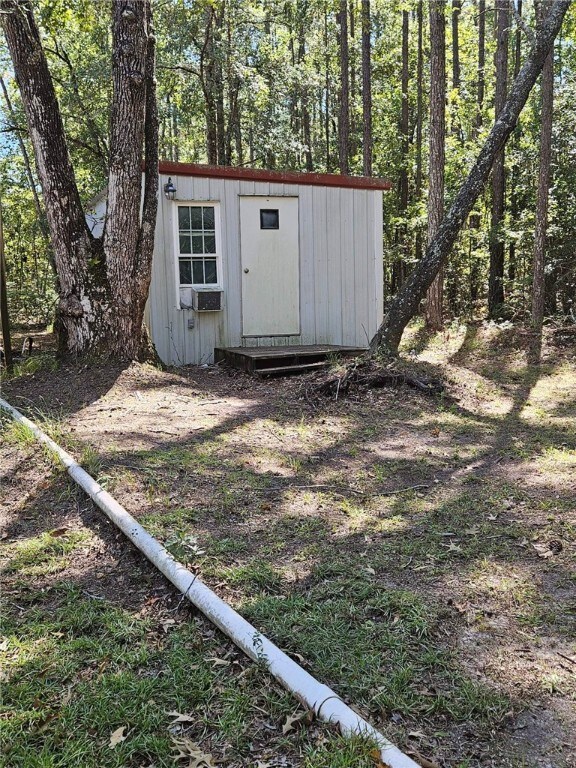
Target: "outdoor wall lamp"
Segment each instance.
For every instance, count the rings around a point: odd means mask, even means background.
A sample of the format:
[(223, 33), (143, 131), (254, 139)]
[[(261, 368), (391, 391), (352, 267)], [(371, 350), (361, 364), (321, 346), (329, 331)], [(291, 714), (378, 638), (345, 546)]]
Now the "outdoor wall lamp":
[(166, 198), (170, 200), (174, 200), (177, 190), (172, 181), (171, 177), (169, 177), (168, 182), (164, 186), (164, 191)]

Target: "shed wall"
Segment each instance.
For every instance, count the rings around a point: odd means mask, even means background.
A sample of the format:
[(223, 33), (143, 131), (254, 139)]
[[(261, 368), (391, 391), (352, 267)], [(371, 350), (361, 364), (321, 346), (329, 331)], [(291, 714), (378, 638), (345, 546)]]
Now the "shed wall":
[[(174, 365), (208, 363), (213, 361), (213, 347), (318, 344), (322, 343), (366, 346), (381, 322), (383, 310), (382, 217), (382, 192), (378, 190), (357, 189), (187, 176), (171, 176), (177, 190), (177, 202), (169, 201), (160, 193), (151, 289), (147, 310), (147, 321), (161, 360)], [(299, 336), (254, 337), (243, 339), (241, 333), (241, 272), (239, 199), (240, 195), (283, 196), (299, 196), (300, 301), (301, 331)], [(193, 201), (219, 202), (221, 226), (223, 310), (219, 312), (198, 313), (188, 309), (180, 309), (177, 285), (177, 260), (174, 237), (177, 204)], [(160, 191), (168, 180), (167, 176), (160, 176)], [(190, 319), (195, 323), (193, 328), (188, 327)]]

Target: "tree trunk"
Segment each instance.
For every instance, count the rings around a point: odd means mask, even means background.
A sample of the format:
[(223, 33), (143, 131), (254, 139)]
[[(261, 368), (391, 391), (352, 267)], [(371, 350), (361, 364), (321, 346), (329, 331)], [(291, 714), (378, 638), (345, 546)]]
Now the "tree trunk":
[[(111, 130), (107, 217), (103, 239), (94, 239), (88, 230), (67, 148), (63, 125), (47, 62), (29, 0), (0, 0), (0, 17), (22, 97), (42, 188), (57, 270), (59, 301), (56, 326), (61, 354), (104, 353), (123, 358), (134, 358), (139, 354), (144, 306), (148, 293), (156, 216), (158, 178), (157, 174), (158, 130), (154, 81), (154, 37), (152, 33), (150, 2), (115, 1), (112, 6), (112, 36), (113, 40)], [(142, 169), (143, 150), (147, 161), (142, 203)]]
[(488, 178), (496, 155), (503, 148), (514, 129), (520, 114), (551, 50), (564, 18), (571, 4), (571, 0), (553, 0), (551, 10), (536, 37), (535, 43), (510, 92), (505, 105), (494, 124), (467, 178), (458, 191), (448, 213), (444, 218), (424, 257), (409, 277), (400, 293), (394, 299), (378, 331), (371, 341), (370, 347), (373, 352), (380, 346), (390, 351), (396, 351), (405, 327), (418, 310), (419, 303), (444, 262), (448, 257), (462, 226), (466, 221)]
[(214, 50), (214, 8), (210, 6), (205, 9), (204, 15), (205, 31), (204, 43), (199, 57), (200, 81), (205, 101), (206, 133), (206, 144), (208, 163), (212, 165), (218, 165), (218, 138), (217, 117), (215, 97)]
[(460, 104), (459, 97), (460, 95), (461, 71), (459, 45), (459, 22), (462, 5), (461, 0), (452, 0), (451, 26), (452, 30), (452, 38), (451, 42), (452, 54), (452, 89), (457, 95), (456, 101), (452, 103), (451, 118), (451, 130), (452, 134), (458, 137), (459, 141), (463, 144), (463, 136), (460, 118)]
[[(423, 179), (422, 166), (423, 107), (423, 4), (418, 1), (416, 10), (417, 16), (417, 69), (416, 122), (416, 160), (415, 183), (415, 198), (420, 201), (422, 194), (422, 183)], [(421, 228), (419, 226), (416, 233), (415, 246), (415, 252), (416, 260), (419, 261), (422, 255), (422, 246), (423, 236)]]
[(461, 72), (459, 50), (459, 21), (462, 5), (461, 0), (452, 0), (452, 88), (458, 92), (460, 88)]
[[(506, 178), (505, 169), (505, 154), (503, 148), (495, 158), (492, 176), (492, 198), (491, 223), (489, 243), (490, 257), (488, 296), (488, 313), (491, 318), (496, 318), (501, 315), (504, 303), (504, 253), (505, 249), (502, 228), (505, 211)], [(506, 101), (508, 74), (508, 52), (511, 0), (496, 0), (496, 8), (497, 20), (496, 25), (497, 43), (495, 57), (495, 66), (496, 78), (494, 104), (496, 119), (501, 112)]]
[[(544, 272), (548, 217), (549, 190), (551, 175), (551, 154), (553, 111), (554, 73), (554, 58), (553, 49), (547, 58), (542, 71), (540, 154), (540, 161), (538, 182), (536, 216), (533, 263), (532, 298), (532, 325), (537, 332), (541, 332), (544, 312), (545, 288)], [(540, 7), (540, 13), (544, 13), (544, 7)]]
[[(510, 217), (512, 222), (516, 222), (519, 211), (519, 191), (517, 187), (518, 171), (518, 164), (516, 160), (511, 168), (510, 183), (511, 192), (510, 197)], [(521, 61), (521, 45), (522, 31), (518, 24), (515, 36), (514, 61), (513, 73), (515, 79), (520, 71)], [(516, 278), (516, 243), (515, 239), (511, 239), (508, 252), (508, 279), (513, 283)], [(516, 157), (521, 133), (520, 126), (516, 129), (512, 141), (512, 152)], [(523, 4), (522, 0), (516, 0), (516, 14), (520, 19), (522, 16)]]
[(483, 123), (483, 114), (485, 90), (485, 40), (486, 18), (486, 9), (485, 0), (479, 0), (478, 5), (478, 57), (477, 80), (477, 110), (474, 135), (476, 136)]
[(372, 96), (371, 73), (371, 15), (370, 0), (362, 0), (362, 96), (363, 118), (363, 172), (365, 176), (372, 176), (373, 139), (372, 134)]
[(0, 323), (2, 335), (3, 349), (4, 357), (3, 364), (10, 373), (13, 365), (10, 326), (7, 297), (7, 278), (5, 260), (2, 212), (2, 206), (0, 202)]
[(339, 121), (339, 168), (341, 174), (349, 174), (350, 115), (349, 104), (349, 56), (348, 33), (348, 0), (340, 0), (340, 9), (338, 17), (340, 27), (339, 42), (340, 71), (341, 75)]
[(407, 224), (406, 220), (409, 200), (408, 162), (409, 142), (409, 95), (408, 91), (409, 85), (409, 12), (405, 9), (402, 13), (402, 56), (401, 79), (401, 110), (399, 124), (401, 143), (401, 152), (402, 158), (399, 171), (398, 190), (398, 214), (399, 222), (396, 227), (395, 238), (398, 255), (393, 267), (391, 290), (395, 292), (399, 289), (404, 281), (406, 274)]
[[(430, 0), (430, 113), (429, 136), (428, 234), (428, 246), (433, 241), (443, 217), (444, 209), (445, 122), (446, 78), (445, 51), (445, 0)], [(425, 315), (427, 329), (437, 331), (443, 327), (443, 272), (441, 268), (427, 292)]]

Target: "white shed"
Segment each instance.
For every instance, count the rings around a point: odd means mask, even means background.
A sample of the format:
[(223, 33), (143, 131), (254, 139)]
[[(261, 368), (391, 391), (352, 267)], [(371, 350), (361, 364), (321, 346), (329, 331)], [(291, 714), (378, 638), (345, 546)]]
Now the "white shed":
[[(382, 191), (390, 187), (383, 179), (322, 174), (284, 172), (160, 162), (160, 194), (150, 294), (145, 319), (159, 355), (165, 363), (174, 365), (212, 363), (216, 348), (329, 345), (365, 348), (381, 323), (383, 312), (383, 274), (382, 241), (383, 219)], [(175, 191), (165, 192), (169, 184)]]

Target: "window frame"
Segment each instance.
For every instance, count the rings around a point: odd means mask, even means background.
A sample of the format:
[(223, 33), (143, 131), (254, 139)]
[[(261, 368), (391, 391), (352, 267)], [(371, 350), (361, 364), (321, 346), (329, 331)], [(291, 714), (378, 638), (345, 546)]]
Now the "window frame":
[[(181, 289), (206, 290), (222, 290), (222, 254), (221, 231), (220, 202), (212, 200), (178, 200), (173, 202), (173, 232), (175, 275), (177, 306), (181, 308)], [(194, 253), (186, 254), (181, 254), (180, 247), (179, 208), (190, 208), (193, 207), (210, 207), (214, 209), (214, 220), (215, 254), (198, 254), (202, 259), (215, 258), (216, 262), (216, 283), (189, 283), (181, 284), (180, 279), (180, 259), (188, 258), (192, 262), (194, 257)]]

